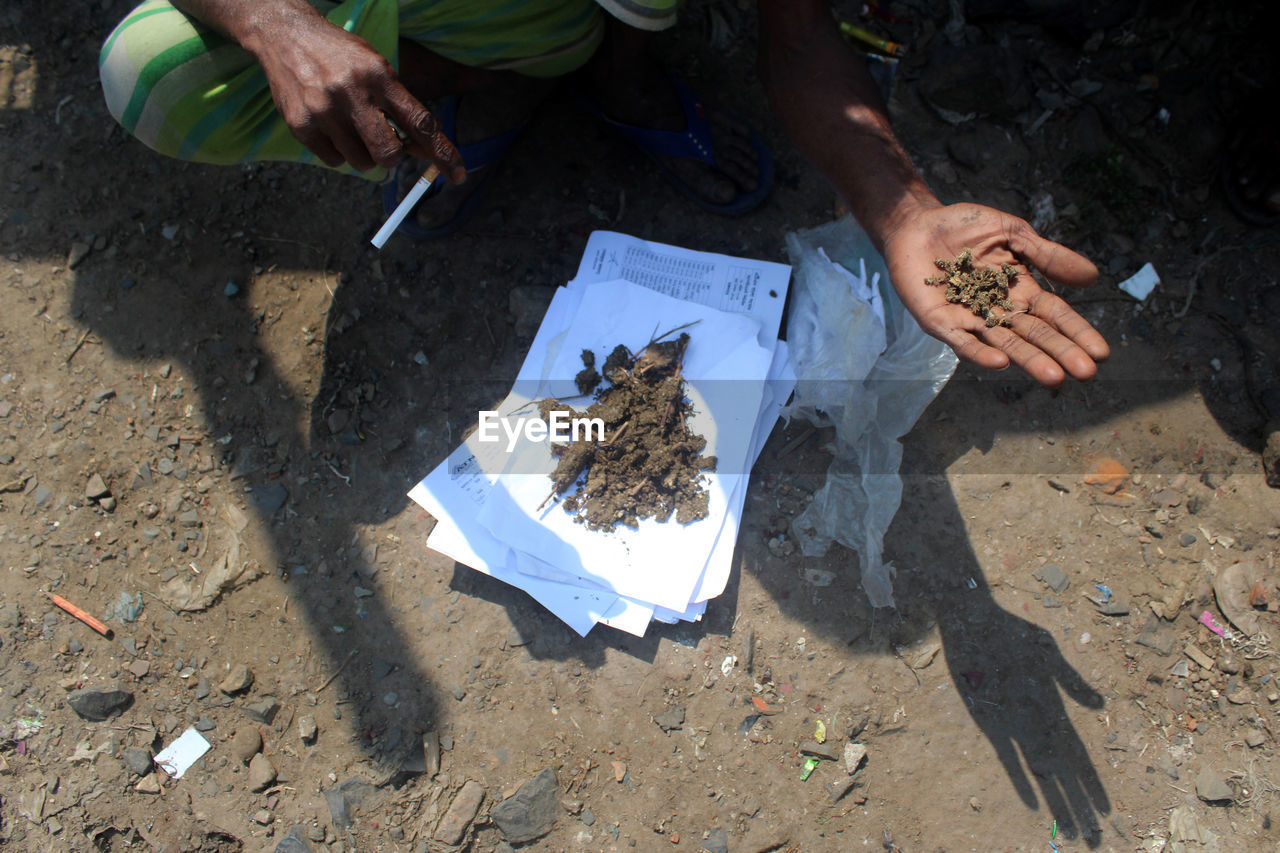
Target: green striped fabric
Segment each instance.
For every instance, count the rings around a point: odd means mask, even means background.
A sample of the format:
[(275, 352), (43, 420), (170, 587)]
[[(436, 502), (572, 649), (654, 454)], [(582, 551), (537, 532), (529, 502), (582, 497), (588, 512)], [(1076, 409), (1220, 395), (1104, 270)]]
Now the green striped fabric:
[[(100, 77), (108, 109), (126, 130), (148, 146), (168, 156), (215, 164), (273, 161), (314, 162), (314, 157), (294, 138), (276, 110), (265, 76), (249, 54), (237, 45), (194, 22), (164, 0), (145, 0), (121, 22), (104, 43), (99, 62)], [(533, 76), (559, 76), (582, 66), (601, 42), (604, 24), (601, 8), (628, 24), (647, 30), (663, 29), (674, 23), (678, 0), (348, 0), (337, 4), (311, 0), (332, 22), (362, 37), (394, 63), (398, 38), (410, 39), (443, 56), (471, 66), (514, 70)], [(375, 169), (364, 176), (381, 180), (384, 170)]]
[(656, 31), (668, 28), (675, 24), (678, 0), (597, 0), (598, 4), (615, 17), (629, 25), (643, 30)]

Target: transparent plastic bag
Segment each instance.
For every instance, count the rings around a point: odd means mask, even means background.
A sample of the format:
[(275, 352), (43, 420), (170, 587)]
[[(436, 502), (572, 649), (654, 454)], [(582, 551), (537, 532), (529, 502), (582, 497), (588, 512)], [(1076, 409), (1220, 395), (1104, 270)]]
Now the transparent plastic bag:
[(806, 557), (823, 556), (835, 541), (859, 553), (862, 584), (873, 607), (893, 606), (893, 565), (883, 559), (883, 538), (901, 502), (902, 482), (899, 471), (903, 451), (900, 441), (952, 375), (958, 361), (949, 347), (926, 334), (908, 313), (891, 286), (884, 262), (861, 227), (850, 216), (818, 227), (788, 234), (786, 240), (794, 275), (787, 338), (798, 381), (788, 416), (800, 417), (817, 426), (835, 426), (833, 456), (824, 485), (791, 525), (792, 535)]

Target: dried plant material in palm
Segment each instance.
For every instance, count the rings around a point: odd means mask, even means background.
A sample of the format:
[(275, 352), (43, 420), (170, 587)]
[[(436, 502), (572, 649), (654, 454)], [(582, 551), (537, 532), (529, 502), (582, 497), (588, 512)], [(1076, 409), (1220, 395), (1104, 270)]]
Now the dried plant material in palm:
[(540, 417), (549, 422), (552, 412), (565, 412), (568, 418), (599, 418), (605, 423), (605, 441), (593, 441), (590, 437), (555, 446), (553, 453), (559, 461), (551, 476), (554, 485), (551, 497), (564, 496), (563, 507), (591, 530), (609, 530), (619, 523), (634, 528), (646, 517), (663, 523), (673, 517), (683, 525), (709, 516), (709, 498), (702, 473), (715, 468), (716, 458), (702, 456), (707, 440), (688, 429), (688, 418), (692, 410), (680, 371), (690, 335), (682, 334), (674, 341), (650, 343), (635, 356), (623, 345), (616, 346), (603, 365), (604, 379), (610, 383), (585, 412), (578, 412), (553, 399), (539, 402)]
[(935, 265), (942, 271), (942, 275), (926, 278), (926, 283), (935, 286), (945, 286), (947, 302), (964, 305), (976, 315), (984, 319), (988, 328), (1007, 324), (1007, 315), (998, 315), (992, 310), (998, 307), (1006, 311), (1014, 311), (1014, 306), (1007, 298), (1019, 272), (1010, 264), (1001, 264), (999, 268), (991, 267), (975, 268), (972, 250), (965, 247), (954, 259), (935, 258)]

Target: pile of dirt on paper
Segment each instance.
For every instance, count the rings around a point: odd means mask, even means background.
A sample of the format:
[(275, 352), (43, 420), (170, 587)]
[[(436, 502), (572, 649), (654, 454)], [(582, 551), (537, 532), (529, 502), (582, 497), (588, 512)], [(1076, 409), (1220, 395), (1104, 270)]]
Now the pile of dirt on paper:
[[(689, 430), (688, 419), (691, 411), (681, 370), (690, 335), (682, 333), (675, 341), (653, 341), (634, 356), (623, 344), (615, 347), (602, 366), (603, 379), (609, 383), (585, 411), (577, 411), (554, 399), (539, 402), (541, 417), (549, 421), (552, 412), (565, 412), (569, 418), (600, 418), (604, 424), (604, 441), (595, 435), (555, 446), (553, 452), (560, 461), (551, 476), (554, 486), (551, 497), (563, 497), (563, 507), (592, 530), (609, 530), (619, 523), (635, 528), (646, 517), (665, 522), (672, 517), (684, 524), (708, 517), (709, 501), (702, 474), (715, 468), (716, 458), (701, 456), (707, 441)], [(587, 350), (583, 354), (584, 370), (578, 376), (579, 391), (590, 393), (601, 378), (594, 370), (595, 355)]]
[(924, 280), (931, 286), (946, 286), (946, 297), (949, 302), (964, 305), (976, 315), (984, 319), (988, 328), (1008, 324), (1007, 315), (997, 314), (993, 310), (997, 307), (1010, 312), (1015, 310), (1008, 298), (1010, 288), (1015, 281), (1019, 271), (1007, 262), (998, 268), (992, 267), (975, 268), (972, 250), (965, 247), (954, 259), (937, 258), (934, 263), (944, 274)]

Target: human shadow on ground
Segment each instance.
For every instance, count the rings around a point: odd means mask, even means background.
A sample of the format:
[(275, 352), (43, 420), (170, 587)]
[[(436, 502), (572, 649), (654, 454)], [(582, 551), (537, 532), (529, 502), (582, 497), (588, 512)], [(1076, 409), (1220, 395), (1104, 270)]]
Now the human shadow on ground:
[(899, 576), (897, 599), (913, 625), (936, 620), (950, 678), (973, 720), (993, 748), (1015, 791), (1028, 809), (1039, 810), (1041, 801), (1066, 838), (1082, 837), (1092, 849), (1101, 843), (1101, 819), (1111, 812), (1111, 802), (1093, 760), (1068, 715), (1062, 693), (1082, 709), (1102, 710), (1105, 698), (1064, 659), (1056, 638), (1047, 630), (1002, 608), (995, 600), (975, 554), (951, 487), (941, 478), (914, 477), (905, 497), (924, 510), (925, 525), (918, 514), (909, 522), (892, 527), (886, 547), (896, 560), (914, 569)]
[[(65, 256), (67, 235), (102, 235), (104, 242), (58, 286), (68, 291), (67, 315), (87, 331), (87, 348), (69, 369), (93, 377), (100, 369), (87, 357), (101, 345), (137, 368), (110, 407), (127, 407), (134, 435), (120, 448), (93, 448), (108, 464), (120, 503), (113, 520), (124, 527), (141, 521), (141, 497), (129, 487), (132, 471), (168, 451), (146, 436), (150, 428), (181, 435), (175, 470), (192, 473), (186, 482), (154, 473), (153, 501), (173, 496), (175, 511), (194, 509), (203, 541), (217, 540), (220, 500), (245, 498), (259, 569), (285, 580), (284, 617), (310, 627), (311, 654), (298, 665), (269, 666), (252, 637), (248, 654), (263, 656), (250, 700), (269, 693), (304, 714), (309, 691), (337, 718), (340, 702), (361, 751), (378, 768), (395, 760), (404, 729), (430, 729), (438, 717), (436, 688), (407, 640), (389, 598), (387, 544), (360, 540), (361, 527), (382, 523), (403, 509), (405, 478), (387, 460), (415, 437), (348, 445), (326, 429), (319, 441), (310, 419), (310, 396), (347, 389), (340, 381), (317, 382), (313, 365), (324, 362), (329, 294), (364, 290), (373, 305), (386, 303), (386, 276), (360, 273), (345, 287), (338, 277), (357, 260), (349, 218), (337, 214), (362, 200), (372, 226), (375, 207), (367, 184), (299, 168), (217, 168), (178, 163), (148, 152), (114, 125), (100, 100), (93, 51), (71, 66), (58, 63), (67, 42), (97, 44), (117, 19), (103, 4), (87, 21), (82, 10), (53, 11), (27, 35), (40, 74), (33, 108), (4, 115), (11, 136), (11, 168), (43, 172), (38, 190), (16, 200), (12, 250), (24, 258)], [(172, 563), (184, 568), (191, 558), (172, 549), (184, 535), (168, 506), (152, 525), (175, 530), (143, 548), (136, 566), (161, 572)], [(207, 493), (195, 488), (197, 457), (213, 459), (215, 484)], [(410, 397), (400, 387), (380, 401), (368, 393), (372, 410)], [(161, 396), (147, 401), (156, 370), (167, 362)], [(189, 624), (229, 610), (224, 600), (202, 614), (179, 617)], [(285, 629), (282, 621), (264, 626), (263, 639)], [(65, 91), (87, 92), (72, 103)], [(239, 633), (256, 630), (242, 619)], [(269, 289), (256, 283), (275, 276)], [(369, 369), (390, 373), (385, 363)]]
[[(264, 572), (283, 577), (315, 644), (313, 683), (303, 685), (314, 691), (327, 675), (343, 669), (331, 691), (354, 701), (344, 706), (357, 715), (352, 729), (367, 733), (362, 745), (368, 758), (381, 759), (379, 735), (408, 721), (415, 727), (431, 726), (437, 711), (435, 692), (388, 604), (387, 565), (357, 533), (362, 525), (377, 525), (400, 510), (403, 500), (390, 499), (381, 478), (360, 475), (375, 467), (375, 451), (312, 440), (307, 401), (263, 347), (258, 337), (272, 313), (249, 294), (242, 300), (223, 296), (228, 279), (249, 280), (253, 273), (243, 261), (229, 265), (217, 252), (192, 245), (189, 261), (173, 257), (154, 230), (143, 243), (159, 256), (125, 293), (117, 282), (95, 275), (92, 264), (74, 279), (73, 310), (100, 341), (125, 359), (157, 365), (168, 362), (186, 386), (184, 402), (191, 401), (201, 410), (209, 435), (227, 442), (199, 450), (219, 458), (224, 483), (243, 486), (248, 510), (263, 533), (267, 552), (256, 555)], [(179, 495), (201, 515), (206, 537), (219, 521), (214, 503), (177, 480), (160, 488)], [(150, 418), (145, 410), (137, 415), (139, 433), (154, 423), (167, 430), (180, 425), (176, 408), (161, 404)], [(301, 266), (295, 248), (265, 252), (274, 264)], [(172, 559), (158, 546), (147, 555), (147, 563), (163, 565)], [(146, 459), (154, 451), (140, 434), (132, 452)], [(399, 670), (392, 679), (375, 674), (382, 661)], [(126, 490), (120, 515), (138, 511)], [(269, 690), (273, 675), (262, 672), (260, 689)], [(390, 707), (381, 699), (392, 691), (398, 697)]]

